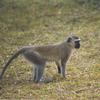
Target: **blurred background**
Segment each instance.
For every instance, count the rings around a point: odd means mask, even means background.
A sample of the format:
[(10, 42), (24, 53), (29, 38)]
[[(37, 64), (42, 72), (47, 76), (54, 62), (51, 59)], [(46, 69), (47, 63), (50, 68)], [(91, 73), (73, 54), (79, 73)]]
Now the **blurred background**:
[(9, 99), (13, 98), (20, 99), (20, 98), (25, 99), (36, 99), (42, 100), (49, 99), (62, 100), (60, 99), (75, 100), (100, 100), (100, 1), (98, 0), (0, 0), (0, 73), (3, 65), (12, 54), (21, 47), (27, 45), (43, 45), (55, 43), (62, 41), (72, 34), (79, 36), (81, 39), (81, 46), (80, 50), (75, 50), (69, 62), (68, 60), (67, 68), (68, 74), (67, 79), (64, 79), (59, 75), (57, 73), (56, 65), (53, 63), (48, 64), (44, 74), (47, 77), (52, 77), (54, 81), (50, 83), (41, 86), (42, 88), (34, 86), (32, 81), (31, 72), (32, 67), (29, 66), (22, 57), (21, 57), (11, 64), (5, 74), (4, 79), (0, 83), (0, 99)]

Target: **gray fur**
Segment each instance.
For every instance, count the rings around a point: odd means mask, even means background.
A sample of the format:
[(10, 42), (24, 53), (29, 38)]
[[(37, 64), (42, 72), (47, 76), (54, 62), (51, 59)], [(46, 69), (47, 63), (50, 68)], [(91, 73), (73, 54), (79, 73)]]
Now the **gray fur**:
[(62, 74), (63, 77), (65, 77), (65, 71), (66, 63), (68, 60), (70, 56), (73, 49), (76, 48), (80, 48), (80, 39), (78, 37), (74, 36), (70, 37), (69, 36), (68, 40), (65, 41), (58, 44), (49, 45), (43, 46), (26, 46), (17, 51), (8, 61), (4, 66), (3, 70), (0, 76), (0, 78), (1, 80), (3, 76), (5, 71), (6, 71), (7, 67), (11, 62), (14, 59), (18, 57), (18, 55), (22, 54), (23, 56), (33, 64), (34, 64), (33, 73), (33, 78), (34, 82), (38, 83), (39, 81), (40, 83), (41, 78), (42, 78), (46, 62), (49, 61), (54, 61), (56, 64), (58, 69), (58, 73)]

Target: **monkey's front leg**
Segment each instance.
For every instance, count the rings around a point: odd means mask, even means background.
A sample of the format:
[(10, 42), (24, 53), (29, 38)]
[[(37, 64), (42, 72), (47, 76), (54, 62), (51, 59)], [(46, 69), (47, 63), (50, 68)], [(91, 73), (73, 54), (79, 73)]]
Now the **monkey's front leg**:
[(65, 72), (66, 62), (64, 61), (60, 62), (56, 62), (57, 67), (59, 75), (60, 74), (62, 74), (62, 75), (65, 79)]
[(60, 73), (61, 75), (61, 63), (60, 62), (56, 62), (57, 67), (59, 75)]
[(64, 78), (66, 78), (65, 71), (66, 65), (66, 61), (62, 61), (61, 64), (61, 73)]

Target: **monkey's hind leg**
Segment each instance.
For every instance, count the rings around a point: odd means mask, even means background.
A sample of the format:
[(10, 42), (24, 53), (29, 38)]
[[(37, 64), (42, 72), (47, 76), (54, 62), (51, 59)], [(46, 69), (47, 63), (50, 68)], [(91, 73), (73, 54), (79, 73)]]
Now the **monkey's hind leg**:
[(38, 83), (42, 81), (42, 78), (44, 70), (45, 65), (36, 65), (35, 69), (35, 73), (34, 80), (37, 84)]
[(33, 67), (32, 78), (34, 82), (36, 79), (36, 66), (34, 65)]

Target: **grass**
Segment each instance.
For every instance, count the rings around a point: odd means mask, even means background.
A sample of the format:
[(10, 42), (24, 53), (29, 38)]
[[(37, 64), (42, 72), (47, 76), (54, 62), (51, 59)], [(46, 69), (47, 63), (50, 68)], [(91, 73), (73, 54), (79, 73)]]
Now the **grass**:
[(12, 0), (7, 1), (5, 0), (1, 0), (0, 3), (1, 8), (0, 11), (0, 67), (0, 72), (2, 71), (2, 67), (5, 61), (19, 48), (25, 45), (41, 45), (51, 43), (55, 43), (63, 40), (67, 36), (69, 36), (71, 32), (77, 34), (81, 39), (81, 46), (80, 50), (75, 50), (70, 60), (67, 65), (66, 71), (68, 71), (67, 79), (63, 79), (59, 74), (58, 76), (56, 67), (54, 63), (50, 63), (48, 64), (44, 74), (47, 79), (48, 77), (53, 79), (53, 82), (47, 83), (41, 84), (43, 85), (38, 85), (32, 82), (32, 74), (31, 72), (32, 68), (22, 57), (18, 57), (9, 67), (6, 72), (2, 81), (0, 81), (0, 99), (31, 99), (42, 100), (52, 99), (59, 100), (63, 99), (72, 100), (100, 100), (100, 21), (99, 4), (98, 0), (98, 6), (87, 2), (81, 4), (80, 0), (43, 0), (43, 3), (39, 0), (19, 0), (21, 1), (16, 0), (12, 1)]

